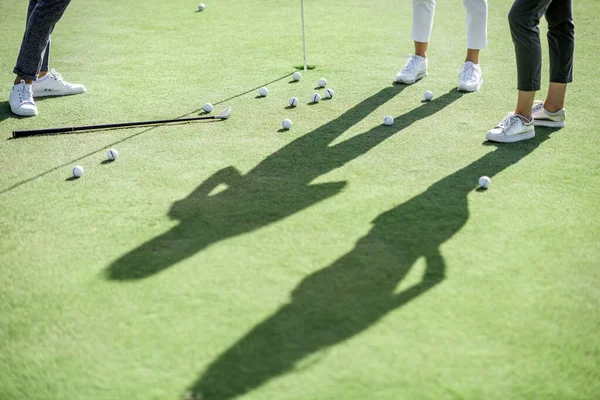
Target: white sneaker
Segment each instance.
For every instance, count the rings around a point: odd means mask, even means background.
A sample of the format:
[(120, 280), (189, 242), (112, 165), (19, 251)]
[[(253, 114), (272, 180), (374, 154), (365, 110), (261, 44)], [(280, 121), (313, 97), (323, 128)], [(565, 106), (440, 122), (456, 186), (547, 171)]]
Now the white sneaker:
[(532, 116), (533, 122), (535, 126), (554, 127), (564, 127), (565, 124), (566, 112), (564, 108), (553, 113), (546, 110), (544, 106), (544, 102), (540, 100), (535, 100), (532, 110)]
[(35, 97), (54, 96), (58, 96), (78, 94), (86, 92), (85, 86), (80, 84), (72, 84), (63, 80), (62, 75), (53, 69), (44, 76), (44, 77), (33, 82), (33, 93)]
[(459, 75), (459, 79), (458, 90), (460, 91), (473, 92), (479, 90), (483, 82), (481, 68), (479, 64), (475, 64), (470, 61), (468, 61), (463, 64), (462, 70)]
[(33, 98), (32, 84), (27, 84), (24, 80), (21, 80), (19, 84), (14, 85), (9, 96), (9, 104), (12, 112), (17, 115), (22, 116), (33, 116), (38, 114), (38, 110)]
[(412, 55), (407, 57), (408, 59), (403, 68), (396, 76), (396, 81), (400, 83), (411, 84), (420, 79), (428, 76), (427, 69), (427, 59), (417, 55)]
[(487, 132), (486, 137), (487, 140), (497, 142), (515, 142), (532, 138), (535, 136), (535, 129), (532, 121), (526, 122), (525, 118), (517, 114), (510, 113), (494, 128)]

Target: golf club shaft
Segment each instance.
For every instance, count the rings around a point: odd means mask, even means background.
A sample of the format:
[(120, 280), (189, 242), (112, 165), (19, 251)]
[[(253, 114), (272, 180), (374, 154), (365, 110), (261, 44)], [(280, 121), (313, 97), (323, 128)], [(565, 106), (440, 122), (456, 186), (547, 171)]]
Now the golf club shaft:
[(172, 123), (187, 122), (200, 120), (219, 119), (226, 119), (221, 115), (213, 115), (211, 116), (202, 116), (198, 117), (151, 121), (108, 124), (85, 126), (66, 127), (60, 128), (52, 128), (33, 130), (27, 130), (13, 131), (13, 137), (17, 138), (37, 135), (48, 134), (66, 133), (71, 132), (102, 129), (106, 129), (130, 127), (138, 126), (153, 125)]

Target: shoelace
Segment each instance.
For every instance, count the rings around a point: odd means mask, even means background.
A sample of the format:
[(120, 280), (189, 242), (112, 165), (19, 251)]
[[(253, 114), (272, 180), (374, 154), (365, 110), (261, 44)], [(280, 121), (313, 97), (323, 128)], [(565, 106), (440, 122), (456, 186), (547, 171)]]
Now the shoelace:
[(532, 112), (535, 112), (541, 110), (543, 107), (544, 109), (544, 103), (540, 101), (535, 103), (532, 109)]
[(62, 75), (54, 69), (52, 69), (49, 74), (50, 74), (50, 76), (54, 78), (54, 79), (68, 87), (69, 87), (73, 86), (68, 82), (64, 81)]
[(462, 70), (460, 74), (459, 72), (459, 77), (463, 77), (465, 81), (469, 81), (473, 78), (474, 70), (474, 65), (470, 63), (464, 65)]
[(416, 68), (419, 62), (418, 61), (416, 57), (416, 56), (409, 54), (410, 55), (406, 55), (405, 57), (407, 60), (404, 67), (404, 70), (407, 70), (413, 72)]
[(508, 129), (512, 125), (517, 122), (518, 119), (520, 119), (519, 117), (513, 114), (509, 114), (495, 127), (504, 131)]
[(21, 104), (26, 103), (34, 104), (33, 97), (33, 92), (31, 86), (32, 85), (27, 85), (25, 81), (21, 80), (20, 82), (21, 86), (19, 89), (19, 99)]

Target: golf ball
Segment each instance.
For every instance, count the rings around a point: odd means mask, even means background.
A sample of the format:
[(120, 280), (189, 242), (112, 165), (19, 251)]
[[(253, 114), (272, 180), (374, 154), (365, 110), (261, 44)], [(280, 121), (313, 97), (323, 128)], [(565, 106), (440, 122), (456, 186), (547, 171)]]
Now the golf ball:
[(115, 149), (109, 149), (106, 154), (108, 159), (112, 161), (113, 161), (117, 158), (119, 154), (117, 150)]
[(326, 98), (331, 99), (334, 97), (334, 93), (333, 89), (329, 88), (327, 90), (326, 88), (325, 94)]
[(262, 87), (259, 89), (259, 93), (261, 97), (265, 97), (267, 96), (269, 91), (268, 90), (266, 87)]
[(484, 189), (486, 189), (490, 186), (491, 182), (491, 179), (487, 176), (483, 176), (479, 178), (479, 186)]
[(424, 99), (428, 101), (431, 101), (432, 100), (434, 95), (433, 96), (433, 92), (429, 91), (426, 91), (424, 94)]
[(388, 116), (384, 117), (384, 124), (388, 126), (393, 125), (394, 121), (394, 118), (391, 116)]
[(300, 81), (302, 77), (302, 74), (300, 72), (297, 72), (293, 73), (292, 77), (294, 81)]
[(320, 94), (316, 93), (314, 93), (311, 98), (313, 103), (320, 103), (318, 102), (322, 99), (321, 98)]
[(77, 178), (81, 177), (84, 173), (84, 169), (82, 166), (76, 165), (78, 166), (73, 167), (72, 172), (73, 176), (76, 178)]
[(288, 101), (290, 107), (296, 107), (299, 103), (299, 102), (298, 98), (294, 97), (291, 97)]
[(213, 108), (213, 105), (210, 103), (206, 103), (205, 105), (204, 103), (203, 110), (208, 113), (212, 112)]
[(292, 127), (292, 121), (289, 119), (284, 119), (282, 123), (282, 125), (283, 129), (288, 130)]
[(198, 6), (198, 11), (203, 11), (205, 8), (206, 7), (204, 3), (200, 3)]
[(322, 88), (324, 88), (327, 84), (327, 80), (324, 78), (320, 78), (318, 81), (318, 86)]
[(202, 398), (202, 393), (200, 392), (195, 393), (191, 391), (187, 391), (184, 396), (184, 400), (201, 400)]

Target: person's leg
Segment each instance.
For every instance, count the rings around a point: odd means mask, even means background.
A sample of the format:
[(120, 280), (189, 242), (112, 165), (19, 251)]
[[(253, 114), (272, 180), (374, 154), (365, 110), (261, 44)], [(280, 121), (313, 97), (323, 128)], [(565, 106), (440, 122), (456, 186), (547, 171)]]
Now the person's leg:
[(467, 45), (467, 53), (465, 62), (471, 62), (475, 64), (479, 64), (479, 51), (487, 46), (487, 30), (488, 8), (487, 0), (462, 0), (466, 10)]
[(546, 99), (544, 103), (544, 108), (548, 111), (552, 113), (556, 112), (560, 110), (564, 109), (567, 86), (567, 84), (565, 83), (550, 82), (548, 90)]
[(563, 109), (564, 107), (567, 84), (573, 81), (573, 68), (575, 41), (575, 34), (571, 0), (553, 0), (547, 10), (545, 15), (548, 23), (548, 38), (550, 62), (550, 84), (547, 97), (544, 106), (546, 110), (552, 113)]
[[(40, 69), (39, 78), (43, 77), (47, 73), (49, 68), (50, 42), (50, 37), (48, 43), (44, 51), (42, 57), (42, 65)], [(29, 3), (27, 17), (27, 23), (34, 9), (38, 2), (38, 0), (30, 0)]]
[(461, 91), (473, 92), (479, 90), (483, 82), (481, 66), (479, 64), (479, 56), (480, 50), (487, 46), (487, 25), (488, 7), (487, 0), (462, 0), (466, 11), (467, 54), (459, 77), (458, 90)]
[(413, 0), (413, 16), (411, 37), (414, 42), (415, 50), (415, 54), (423, 58), (427, 58), (427, 49), (431, 34), (434, 16), (435, 6), (435, 0)]
[[(31, 15), (37, 4), (38, 0), (29, 0), (29, 4), (28, 5), (26, 23), (25, 28), (27, 29)], [(14, 84), (18, 84), (21, 80), (25, 80), (27, 84), (31, 84), (33, 80), (29, 79), (25, 79), (24, 77), (20, 76), (17, 75), (14, 81)]]
[(460, 91), (473, 92), (479, 90), (483, 82), (481, 68), (479, 64), (479, 54), (481, 49), (487, 46), (487, 0), (463, 0), (466, 11), (467, 54), (461, 71), (459, 75), (459, 80), (457, 89)]
[(516, 55), (518, 78), (518, 86), (519, 94), (515, 113), (523, 117), (529, 121), (531, 118), (531, 112), (536, 91), (540, 89), (542, 53), (539, 34), (539, 21), (550, 5), (553, 0), (516, 0), (513, 5), (509, 13), (509, 22)]
[(527, 119), (527, 121), (531, 120), (532, 116), (532, 108), (535, 97), (536, 91), (525, 91), (519, 90), (518, 93), (517, 105), (514, 113), (523, 117)]
[(414, 41), (414, 54), (424, 58), (427, 58), (427, 56), (428, 42), (420, 42)]
[(474, 64), (479, 64), (479, 57), (480, 49), (475, 49), (467, 48), (467, 53), (465, 58), (465, 62), (471, 62)]
[[(48, 40), (46, 47), (43, 52), (42, 57), (42, 62), (38, 76), (38, 78), (42, 78), (43, 77), (48, 73), (49, 69), (50, 48), (51, 46), (51, 37), (49, 37)], [(54, 27), (51, 32), (52, 33)]]
[(550, 60), (550, 82), (547, 96), (545, 101), (535, 101), (532, 111), (535, 126), (561, 127), (565, 126), (566, 112), (564, 108), (567, 85), (573, 78), (573, 65), (575, 36), (571, 0), (553, 0), (545, 14), (548, 24), (548, 37)]
[(532, 109), (536, 91), (540, 90), (541, 70), (541, 49), (538, 24), (540, 19), (544, 14), (553, 0), (516, 0), (509, 13), (509, 23), (516, 54), (518, 82), (518, 94), (517, 105), (514, 113), (510, 114), (494, 128), (487, 132), (486, 136), (488, 140), (499, 142), (513, 142), (533, 138), (535, 134), (534, 123), (532, 119)]
[[(37, 115), (38, 111), (33, 98), (32, 83), (32, 79), (25, 79), (21, 76), (17, 76), (12, 89), (9, 95), (9, 105), (13, 113), (20, 116), (32, 116)], [(27, 13), (26, 26), (27, 28), (31, 15), (37, 4), (37, 0), (30, 0), (29, 3)]]
[(547, 97), (545, 102), (538, 100), (534, 101), (531, 114), (535, 126), (562, 127), (565, 125), (566, 112), (564, 108), (567, 83), (550, 82)]
[(411, 84), (420, 79), (427, 76), (427, 50), (432, 28), (435, 6), (435, 0), (413, 0), (413, 21), (411, 37), (414, 41), (415, 55), (409, 57), (403, 68), (396, 76), (396, 81), (402, 83)]
[(15, 83), (21, 82), (19, 80), (34, 81), (38, 78), (45, 56), (48, 54), (49, 41), (50, 35), (56, 23), (62, 16), (71, 0), (38, 0), (32, 8), (33, 0), (30, 0), (30, 10), (26, 28), (16, 65), (13, 71), (17, 76)]

